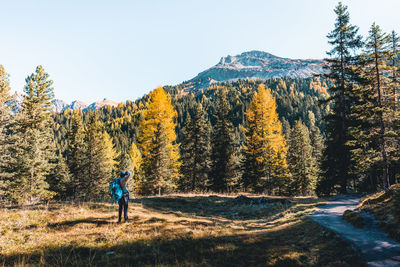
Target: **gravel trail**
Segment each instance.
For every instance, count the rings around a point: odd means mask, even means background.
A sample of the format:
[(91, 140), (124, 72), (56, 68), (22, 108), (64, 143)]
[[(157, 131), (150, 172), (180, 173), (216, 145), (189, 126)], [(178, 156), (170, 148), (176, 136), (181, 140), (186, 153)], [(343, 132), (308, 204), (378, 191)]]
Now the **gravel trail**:
[(319, 224), (337, 233), (337, 235), (351, 243), (360, 250), (368, 265), (373, 266), (400, 266), (400, 243), (388, 237), (383, 231), (379, 229), (373, 217), (367, 214), (362, 214), (366, 219), (367, 223), (364, 228), (356, 228), (342, 219), (342, 216), (345, 210), (355, 210), (360, 201), (360, 197), (356, 196), (343, 196), (335, 199), (320, 207), (318, 211), (314, 212), (310, 217)]

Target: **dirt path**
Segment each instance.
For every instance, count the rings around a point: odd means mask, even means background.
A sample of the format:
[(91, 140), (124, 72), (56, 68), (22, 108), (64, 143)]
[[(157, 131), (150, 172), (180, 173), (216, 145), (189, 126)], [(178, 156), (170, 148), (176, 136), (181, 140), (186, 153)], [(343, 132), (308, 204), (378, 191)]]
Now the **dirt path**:
[(376, 223), (373, 218), (369, 217), (367, 225), (363, 228), (357, 228), (344, 221), (342, 217), (343, 212), (348, 209), (352, 210), (356, 209), (358, 204), (360, 201), (360, 197), (354, 196), (344, 196), (336, 199), (323, 206), (317, 211), (310, 216), (313, 220), (325, 227), (337, 233), (342, 238), (350, 242), (360, 250), (369, 266), (400, 266), (400, 244), (389, 237), (377, 227)]

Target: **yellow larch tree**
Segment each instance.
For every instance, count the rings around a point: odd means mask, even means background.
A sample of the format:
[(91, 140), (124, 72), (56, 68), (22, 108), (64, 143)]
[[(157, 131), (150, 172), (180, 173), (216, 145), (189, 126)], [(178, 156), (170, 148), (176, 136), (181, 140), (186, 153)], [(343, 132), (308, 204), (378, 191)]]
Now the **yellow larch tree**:
[(252, 100), (246, 113), (247, 123), (245, 130), (246, 136), (244, 150), (244, 171), (242, 179), (242, 184), (245, 190), (260, 192), (266, 191), (271, 194), (276, 187), (280, 192), (282, 189), (282, 178), (287, 176), (287, 169), (286, 156), (288, 148), (282, 130), (282, 125), (278, 117), (276, 109), (276, 102), (269, 89), (265, 88), (264, 84), (261, 84), (254, 95)]
[(142, 162), (142, 156), (135, 142), (132, 142), (128, 152), (132, 167), (132, 172), (133, 170), (135, 175), (138, 172)]
[(132, 190), (133, 189), (136, 191), (142, 188), (141, 184), (140, 184), (142, 180), (141, 177), (143, 176), (141, 172), (142, 156), (140, 151), (137, 146), (135, 142), (132, 142), (132, 143), (128, 151), (129, 161), (130, 159), (130, 165), (132, 173), (132, 181), (128, 185), (128, 190)]
[(176, 134), (175, 130), (177, 113), (172, 104), (170, 95), (166, 93), (161, 86), (149, 94), (149, 99), (142, 113), (142, 118), (139, 122), (139, 131), (138, 146), (142, 154), (142, 162), (143, 178), (140, 182), (141, 188), (137, 188), (139, 192), (145, 194), (159, 193), (173, 190), (176, 187), (179, 176), (179, 169), (180, 165), (179, 158), (179, 146), (176, 142)]
[(116, 167), (118, 163), (116, 159), (119, 157), (119, 153), (115, 150), (115, 145), (113, 144), (113, 140), (111, 136), (105, 131), (103, 131), (102, 136), (102, 140), (104, 148), (103, 147), (103, 151), (104, 157), (103, 155), (104, 163), (103, 163), (112, 173), (112, 171), (116, 171)]

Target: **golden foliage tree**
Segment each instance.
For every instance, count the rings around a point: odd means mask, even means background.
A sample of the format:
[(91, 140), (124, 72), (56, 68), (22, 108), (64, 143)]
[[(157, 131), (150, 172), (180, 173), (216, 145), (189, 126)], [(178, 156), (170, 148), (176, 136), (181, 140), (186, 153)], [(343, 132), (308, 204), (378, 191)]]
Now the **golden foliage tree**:
[(128, 152), (131, 162), (132, 168), (132, 172), (133, 170), (135, 175), (139, 170), (142, 162), (142, 156), (137, 146), (133, 141)]
[(128, 185), (128, 190), (131, 190), (130, 191), (134, 189), (133, 186), (136, 185), (135, 189), (143, 187), (139, 184), (141, 181), (140, 177), (142, 177), (141, 168), (142, 160), (142, 156), (140, 151), (134, 141), (132, 143), (128, 151), (129, 161), (130, 159), (130, 165), (132, 173), (132, 177), (134, 181), (131, 181)]
[[(146, 194), (170, 190), (176, 187), (179, 174), (179, 148), (176, 142), (176, 131), (175, 133), (177, 112), (171, 103), (170, 95), (165, 92), (161, 86), (149, 94), (149, 100), (146, 104), (146, 106), (142, 113), (142, 118), (139, 123), (139, 133), (138, 144), (139, 148), (142, 153), (142, 168), (144, 175), (139, 183), (141, 188), (138, 188), (138, 192)], [(157, 135), (163, 138), (156, 139)], [(153, 152), (158, 151), (158, 153)]]
[(110, 172), (114, 171), (116, 166), (118, 162), (116, 160), (119, 156), (115, 149), (115, 146), (113, 142), (113, 138), (105, 131), (103, 131), (102, 135), (103, 149), (104, 161), (104, 165), (107, 166), (107, 167)]
[(265, 88), (264, 84), (261, 84), (254, 95), (252, 100), (246, 113), (247, 123), (247, 127), (245, 131), (246, 136), (244, 150), (245, 157), (244, 160), (244, 172), (242, 178), (242, 183), (245, 190), (260, 192), (267, 191), (271, 193), (276, 186), (281, 191), (283, 183), (282, 178), (287, 176), (287, 169), (286, 156), (288, 148), (282, 130), (282, 125), (278, 117), (276, 110), (276, 103), (274, 98), (271, 94), (270, 90)]

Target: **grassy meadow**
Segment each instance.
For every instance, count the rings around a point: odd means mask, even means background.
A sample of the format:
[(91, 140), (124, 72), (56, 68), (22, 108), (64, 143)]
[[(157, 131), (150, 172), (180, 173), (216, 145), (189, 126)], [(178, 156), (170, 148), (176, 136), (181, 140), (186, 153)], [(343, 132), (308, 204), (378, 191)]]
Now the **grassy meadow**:
[(187, 266), (358, 266), (362, 265), (357, 252), (330, 232), (322, 228), (306, 217), (324, 201), (312, 198), (292, 198), (290, 203), (279, 203), (259, 205), (240, 204), (234, 196), (222, 195), (171, 195), (160, 197), (133, 198), (129, 204), (129, 223), (116, 224), (118, 205), (104, 202), (51, 203), (44, 205), (21, 207), (3, 207), (0, 211), (0, 266)]

